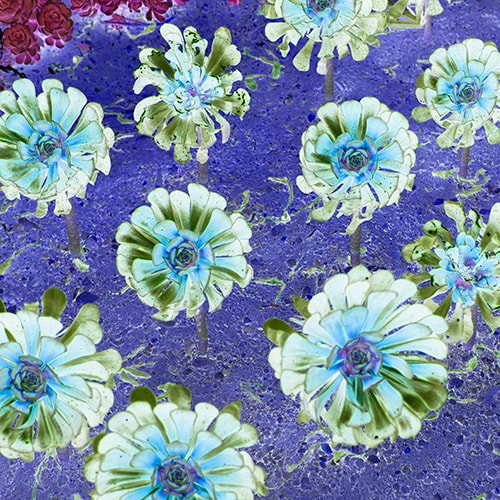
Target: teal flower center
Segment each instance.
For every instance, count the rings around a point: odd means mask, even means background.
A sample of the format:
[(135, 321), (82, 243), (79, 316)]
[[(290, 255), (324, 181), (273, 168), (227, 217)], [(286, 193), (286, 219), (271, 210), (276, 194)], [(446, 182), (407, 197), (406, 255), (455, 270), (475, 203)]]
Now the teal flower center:
[(476, 77), (469, 77), (462, 80), (462, 81), (456, 84), (453, 90), (454, 94), (455, 102), (461, 105), (465, 105), (477, 103), (481, 97), (482, 91), (479, 79)]
[(27, 147), (20, 148), (20, 153), (23, 160), (34, 161), (41, 163), (48, 167), (55, 165), (65, 156), (64, 149), (64, 144), (67, 134), (54, 122), (39, 121), (33, 124), (34, 132), (29, 136)]
[(11, 374), (13, 381), (12, 391), (18, 400), (23, 401), (33, 401), (38, 399), (45, 395), (46, 391), (48, 376), (45, 364), (40, 360), (31, 356), (22, 356), (18, 359), (22, 362), (14, 368)]
[(169, 244), (164, 255), (164, 261), (171, 270), (177, 274), (184, 274), (191, 271), (193, 268), (197, 267), (199, 254), (196, 244), (189, 240), (185, 240), (181, 237), (177, 237)]
[(369, 152), (362, 148), (358, 149), (353, 148), (349, 148), (342, 151), (340, 157), (340, 162), (344, 168), (351, 171), (356, 172), (360, 171), (362, 168), (366, 167), (369, 161)]
[(333, 9), (335, 5), (335, 0), (308, 0), (308, 8), (312, 9), (313, 12), (318, 13), (323, 11), (328, 8), (329, 8)]
[(341, 369), (347, 377), (357, 377), (362, 378), (371, 377), (379, 372), (382, 362), (382, 356), (375, 345), (362, 337), (358, 337), (348, 343), (338, 352), (338, 356), (342, 361)]
[(179, 498), (190, 498), (194, 491), (194, 482), (199, 476), (196, 467), (185, 460), (180, 458), (169, 458), (158, 467), (156, 473), (156, 480), (162, 489), (161, 492), (167, 495), (179, 495)]

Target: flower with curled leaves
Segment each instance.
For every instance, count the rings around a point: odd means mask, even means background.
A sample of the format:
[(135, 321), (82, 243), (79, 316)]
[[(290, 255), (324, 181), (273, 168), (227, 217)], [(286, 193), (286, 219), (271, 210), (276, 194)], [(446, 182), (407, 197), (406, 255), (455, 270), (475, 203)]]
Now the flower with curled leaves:
[(347, 274), (338, 274), (326, 281), (322, 292), (314, 295), (308, 303), (304, 298), (297, 301), (301, 313), (305, 318), (298, 329), (275, 317), (264, 324), (264, 332), (277, 347), (270, 352), (269, 360), (285, 394), (300, 397), (302, 411), (299, 417), (300, 421), (313, 420), (332, 436), (332, 444), (378, 446), (384, 439), (413, 438), (420, 431), (422, 421), (430, 411), (438, 411), (447, 399), (446, 380), (448, 371), (443, 363), (432, 358), (444, 359), (447, 354), (447, 347), (441, 337), (447, 329), (446, 321), (422, 304), (408, 302), (415, 294), (418, 288), (406, 279), (395, 280), (389, 271), (381, 270), (371, 274), (364, 266), (356, 266)]
[(225, 211), (226, 199), (198, 184), (189, 184), (187, 193), (179, 191), (169, 192), (162, 188), (155, 189), (147, 197), (152, 206), (141, 206), (132, 213), (130, 223), (126, 222), (119, 226), (116, 236), (119, 246), (117, 256), (118, 271), (125, 277), (128, 284), (136, 291), (143, 302), (160, 310), (152, 317), (166, 321), (172, 320), (184, 309), (188, 318), (196, 315), (204, 302), (208, 301), (210, 312), (219, 308), (224, 298), (228, 296), (235, 281), (243, 288), (251, 281), (254, 272), (245, 259), (244, 253), (250, 251), (249, 241), (251, 230), (244, 218), (238, 213), (229, 215)]
[[(170, 49), (163, 53), (157, 49), (147, 48), (140, 52), (139, 57), (142, 63), (134, 73), (135, 78), (134, 91), (138, 95), (148, 84), (156, 87), (158, 94), (145, 98), (135, 106), (134, 115), (139, 132), (154, 137), (155, 142), (160, 148), (168, 150), (174, 144), (174, 158), (181, 163), (191, 160), (191, 148), (197, 149), (197, 160), (203, 163), (208, 159), (208, 148), (215, 143), (217, 132), (222, 131), (222, 143), (228, 140), (231, 126), (221, 114), (237, 114), (241, 119), (249, 108), (250, 96), (246, 90), (240, 88), (232, 93), (232, 85), (243, 78), (238, 70), (226, 72), (228, 67), (237, 65), (242, 57), (235, 45), (231, 44), (231, 34), (227, 28), (221, 27), (215, 32), (210, 54), (205, 55), (208, 43), (193, 26), (186, 28), (183, 34), (174, 24), (163, 24), (160, 30)], [(216, 128), (214, 118), (220, 128)]]
[(270, 23), (266, 26), (265, 33), (268, 39), (275, 41), (282, 37), (282, 41), (278, 47), (284, 58), (290, 50), (290, 44), (297, 45), (302, 38), (306, 38), (307, 42), (293, 59), (294, 66), (301, 71), (308, 71), (310, 66), (310, 59), (315, 43), (320, 43), (319, 60), (316, 71), (321, 74), (327, 74), (326, 60), (332, 58), (335, 48), (340, 59), (350, 52), (354, 60), (358, 61), (363, 60), (368, 56), (369, 50), (368, 45), (379, 46), (379, 39), (375, 36), (384, 30), (387, 15), (383, 12), (387, 5), (387, 0), (267, 0), (263, 7), (264, 16), (269, 19), (282, 21)]
[[(419, 274), (407, 274), (409, 279), (422, 286), (417, 294), (420, 298), (435, 301), (428, 303), (434, 306), (435, 313), (445, 317), (451, 312), (450, 326), (448, 334), (450, 342), (461, 340), (468, 341), (474, 333), (475, 326), (474, 311), (478, 308), (484, 321), (492, 331), (500, 327), (500, 318), (492, 313), (500, 308), (500, 203), (496, 203), (492, 208), (486, 224), (478, 212), (471, 210), (466, 217), (463, 208), (457, 203), (448, 201), (444, 203), (445, 213), (455, 222), (457, 234), (455, 239), (449, 230), (438, 220), (428, 221), (424, 226), (425, 235), (406, 245), (403, 249), (403, 257), (409, 262), (417, 262), (422, 270)], [(433, 303), (438, 302), (439, 306)]]
[(5, 307), (0, 300), (0, 393), (0, 453), (9, 458), (21, 458), (30, 462), (37, 451), (52, 451), (57, 448), (65, 448), (70, 442), (79, 449), (89, 443), (88, 427), (100, 425), (113, 403), (113, 393), (105, 384), (121, 367), (121, 355), (113, 349), (97, 352), (96, 347), (102, 337), (102, 330), (98, 322), (100, 314), (97, 306), (90, 304), (84, 305), (71, 325), (64, 329), (59, 319), (66, 305), (66, 297), (60, 289), (51, 288), (43, 294), (41, 315), (31, 303), (16, 314), (5, 312)]
[(108, 423), (109, 432), (99, 440), (94, 454), (89, 457), (85, 466), (85, 477), (96, 485), (91, 494), (91, 499), (110, 498), (121, 500), (136, 498), (158, 500), (190, 499), (217, 500), (252, 500), (255, 494), (262, 497), (268, 493), (264, 483), (266, 474), (262, 468), (255, 465), (250, 455), (241, 449), (255, 444), (258, 439), (257, 432), (253, 426), (241, 422), (241, 403), (234, 402), (219, 410), (210, 403), (199, 403), (191, 410), (191, 394), (187, 388), (172, 384), (168, 393), (169, 402), (157, 404), (155, 395), (147, 388), (139, 388), (133, 391), (130, 404), (125, 410), (113, 416)]
[(323, 206), (311, 212), (314, 219), (326, 221), (338, 210), (338, 215), (353, 215), (352, 220), (346, 231), (352, 234), (362, 222), (371, 218), (375, 209), (398, 202), (401, 192), (412, 187), (414, 175), (409, 172), (415, 162), (415, 149), (417, 145), (417, 136), (408, 129), (408, 121), (402, 114), (392, 111), (374, 97), (366, 97), (358, 101), (347, 101), (339, 105), (332, 102), (323, 105), (318, 111), (319, 123), (311, 125), (302, 136), (302, 147), (300, 151), (302, 175), (297, 177), (297, 185), (303, 193), (316, 193), (323, 201)]
[(86, 96), (78, 89), (69, 86), (65, 93), (62, 82), (53, 78), (42, 81), (43, 92), (37, 96), (33, 82), (28, 79), (18, 79), (12, 85), (14, 92), (7, 90), (0, 92), (0, 110), (4, 112), (0, 119), (0, 181), (5, 195), (10, 199), (18, 198), (22, 195), (38, 201), (37, 216), (46, 215), (49, 201), (55, 200), (55, 214), (68, 214), (72, 208), (68, 198), (75, 196), (83, 198), (88, 184), (94, 184), (99, 171), (108, 174), (110, 167), (109, 150), (115, 141), (112, 129), (102, 126), (103, 110), (99, 103), (87, 102)]
[(415, 108), (411, 114), (416, 121), (426, 121), (431, 118), (440, 126), (446, 130), (438, 136), (437, 143), (440, 147), (447, 148), (455, 144), (461, 147), (469, 147), (473, 145), (476, 131), (484, 127), (488, 142), (492, 144), (500, 143), (500, 129), (494, 124), (500, 120), (500, 54), (495, 43), (473, 38), (469, 38), (460, 43), (452, 45), (447, 49), (439, 48), (429, 57), (431, 67), (425, 70), (417, 80), (416, 94), (419, 101), (424, 107)]

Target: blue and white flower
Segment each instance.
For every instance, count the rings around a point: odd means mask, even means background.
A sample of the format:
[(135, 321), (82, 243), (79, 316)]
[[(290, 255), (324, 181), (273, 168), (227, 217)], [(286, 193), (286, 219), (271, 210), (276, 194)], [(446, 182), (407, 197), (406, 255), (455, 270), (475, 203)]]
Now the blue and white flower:
[(109, 500), (141, 499), (164, 500), (196, 499), (205, 500), (252, 500), (255, 494), (262, 496), (267, 493), (264, 483), (265, 473), (261, 467), (256, 466), (248, 453), (239, 449), (255, 444), (258, 438), (255, 427), (240, 423), (241, 404), (233, 402), (220, 411), (210, 403), (199, 403), (191, 411), (191, 395), (185, 387), (175, 386), (170, 390), (168, 403), (154, 404), (154, 394), (142, 388), (138, 391), (150, 393), (146, 400), (135, 397), (126, 410), (115, 415), (110, 420), (108, 426), (110, 432), (98, 441), (97, 451), (85, 464), (85, 474), (88, 480), (95, 483), (95, 490), (91, 493), (92, 499)]
[(42, 82), (43, 92), (37, 96), (34, 85), (29, 79), (18, 79), (12, 85), (14, 92), (7, 90), (0, 92), (0, 110), (4, 112), (0, 119), (0, 180), (4, 192), (10, 200), (22, 195), (38, 201), (37, 215), (42, 216), (46, 213), (49, 201), (55, 200), (55, 214), (67, 214), (72, 208), (68, 200), (73, 196), (84, 197), (88, 183), (94, 184), (99, 171), (108, 174), (110, 167), (109, 150), (115, 141), (112, 129), (102, 126), (103, 112), (98, 103), (88, 103), (85, 94), (70, 86), (65, 93), (62, 82), (55, 79), (47, 79)]
[(284, 58), (288, 53), (291, 45), (297, 45), (302, 38), (306, 38), (307, 42), (297, 54), (293, 61), (294, 66), (301, 71), (309, 71), (311, 54), (315, 43), (319, 42), (321, 46), (318, 56), (320, 59), (317, 66), (318, 73), (326, 74), (326, 61), (334, 56), (333, 52), (336, 47), (339, 58), (351, 53), (354, 60), (364, 60), (370, 51), (368, 45), (378, 46), (379, 42), (376, 35), (382, 32), (386, 21), (386, 15), (382, 11), (387, 7), (387, 0), (267, 0), (263, 7), (264, 16), (273, 20), (283, 19), (283, 21), (269, 23), (265, 30), (266, 36), (273, 42), (281, 38), (283, 39), (278, 47)]
[(70, 442), (77, 447), (82, 447), (89, 443), (88, 427), (100, 425), (113, 403), (113, 392), (104, 385), (121, 367), (121, 356), (113, 349), (97, 352), (95, 345), (101, 340), (102, 332), (99, 322), (99, 311), (95, 305), (84, 305), (71, 325), (65, 329), (58, 319), (67, 300), (61, 290), (49, 289), (42, 298), (42, 313), (40, 317), (31, 310), (23, 310), (16, 313), (0, 312), (0, 452), (7, 457), (33, 460), (34, 452), (66, 447)]
[(425, 235), (406, 245), (403, 249), (403, 257), (409, 262), (415, 262), (420, 265), (421, 273), (409, 275), (413, 282), (422, 286), (419, 290), (419, 297), (437, 302), (436, 313), (446, 318), (451, 311), (450, 328), (448, 333), (450, 341), (469, 340), (474, 333), (475, 321), (473, 315), (478, 308), (483, 319), (492, 331), (500, 327), (500, 318), (492, 313), (500, 309), (500, 202), (492, 207), (487, 224), (483, 221), (481, 215), (472, 209), (467, 215), (458, 203), (448, 201), (444, 203), (445, 213), (455, 222), (457, 233), (456, 239), (439, 220), (428, 221), (424, 226)]
[(209, 304), (209, 311), (217, 310), (231, 291), (234, 281), (244, 288), (249, 283), (253, 275), (253, 270), (247, 263), (243, 253), (251, 250), (248, 241), (251, 236), (250, 227), (240, 214), (225, 214), (226, 199), (198, 184), (189, 184), (187, 193), (176, 191), (169, 193), (163, 188), (154, 189), (147, 197), (152, 206), (141, 206), (132, 213), (131, 223), (123, 223), (118, 229), (116, 238), (119, 243), (117, 262), (118, 271), (126, 278), (128, 284), (135, 289), (143, 302), (160, 309), (155, 318), (167, 321), (174, 319), (180, 311), (185, 310), (188, 317), (194, 316), (207, 299)]
[(417, 121), (425, 121), (431, 118), (442, 127), (446, 129), (436, 140), (440, 147), (451, 147), (454, 143), (461, 147), (470, 147), (474, 142), (475, 132), (484, 126), (488, 141), (493, 144), (500, 143), (500, 129), (494, 124), (500, 120), (500, 54), (494, 42), (484, 42), (480, 39), (470, 38), (461, 43), (455, 44), (446, 49), (440, 47), (429, 58), (431, 65), (418, 79), (416, 94), (418, 99), (425, 107), (415, 108), (411, 114)]
[(420, 431), (422, 419), (431, 411), (439, 410), (446, 401), (447, 393), (445, 386), (447, 371), (444, 364), (431, 358), (444, 359), (447, 354), (447, 348), (441, 337), (447, 330), (447, 322), (422, 304), (407, 302), (418, 291), (415, 285), (404, 279), (395, 280), (389, 271), (382, 270), (371, 274), (364, 266), (357, 266), (347, 274), (336, 275), (327, 281), (322, 292), (314, 296), (308, 304), (305, 320), (299, 330), (278, 319), (268, 320), (264, 326), (265, 333), (278, 347), (270, 352), (269, 361), (281, 383), (281, 388), (286, 395), (300, 396), (302, 411), (301, 420), (312, 419), (331, 433), (333, 444), (376, 446), (386, 438), (412, 438)]
[(347, 230), (351, 234), (363, 220), (369, 220), (376, 208), (396, 203), (404, 189), (412, 189), (414, 175), (409, 172), (415, 162), (415, 150), (418, 141), (416, 135), (408, 129), (408, 121), (402, 114), (392, 111), (374, 97), (366, 97), (358, 101), (347, 101), (339, 105), (332, 102), (323, 105), (317, 112), (319, 123), (311, 125), (302, 136), (302, 147), (300, 153), (302, 173), (297, 179), (298, 188), (305, 193), (313, 192), (322, 199), (324, 206), (312, 212), (313, 219), (328, 220), (338, 210), (339, 215), (352, 215), (353, 219)]
[[(144, 99), (138, 103), (134, 111), (134, 116), (139, 132), (154, 137), (156, 143), (160, 148), (168, 150), (174, 143), (174, 159), (183, 163), (191, 159), (191, 148), (197, 149), (197, 159), (203, 163), (208, 157), (207, 149), (216, 142), (216, 132), (222, 131), (222, 143), (228, 140), (230, 132), (230, 125), (220, 113), (235, 114), (241, 118), (249, 108), (250, 96), (246, 90), (240, 88), (232, 93), (232, 85), (243, 78), (239, 71), (226, 72), (228, 67), (237, 65), (241, 59), (241, 54), (231, 42), (231, 35), (229, 29), (221, 27), (215, 33), (210, 55), (205, 56), (208, 43), (193, 27), (186, 28), (183, 34), (174, 24), (163, 24), (160, 31), (170, 48), (164, 53), (156, 49), (146, 48), (139, 53), (141, 64), (134, 73), (135, 78), (134, 91), (138, 95), (148, 84), (156, 87), (158, 94)], [(214, 118), (220, 128), (216, 128)]]

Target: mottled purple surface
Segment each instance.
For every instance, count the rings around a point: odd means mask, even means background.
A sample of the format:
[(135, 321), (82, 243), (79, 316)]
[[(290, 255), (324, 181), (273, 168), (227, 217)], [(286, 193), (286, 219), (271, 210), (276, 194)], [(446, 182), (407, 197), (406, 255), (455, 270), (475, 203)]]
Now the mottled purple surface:
[[(299, 402), (283, 396), (266, 358), (272, 345), (262, 333), (262, 323), (271, 316), (291, 317), (291, 294), (311, 297), (331, 274), (348, 270), (348, 237), (344, 234), (347, 218), (307, 223), (307, 210), (298, 212), (313, 199), (294, 189), (290, 223), (279, 224), (288, 196), (287, 188), (268, 177), (288, 177), (294, 186), (299, 170), (300, 135), (315, 118), (316, 109), (323, 103), (322, 77), (313, 72), (302, 74), (292, 66), (291, 59), (281, 60), (283, 73), (277, 81), (270, 78), (271, 66), (245, 56), (238, 68), (244, 74), (264, 74), (252, 95), (251, 108), (243, 120), (229, 118), (234, 127), (228, 144), (211, 147), (209, 188), (228, 198), (231, 209), (241, 205), (244, 190), (250, 190), (250, 200), (243, 213), (253, 225), (251, 262), (256, 279), (243, 291), (236, 287), (221, 309), (208, 317), (210, 341), (208, 357), (198, 355), (196, 325), (182, 315), (170, 325), (149, 318), (154, 311), (141, 303), (133, 290), (123, 291), (125, 280), (116, 272), (114, 232), (155, 186), (181, 190), (198, 177), (196, 164), (177, 165), (172, 154), (158, 149), (151, 138), (137, 135), (133, 123), (121, 124), (111, 112), (121, 112), (129, 120), (139, 98), (131, 92), (140, 46), (161, 47), (160, 32), (132, 40), (124, 33), (97, 24), (93, 28), (78, 22), (75, 39), (63, 51), (44, 52), (40, 63), (22, 70), (39, 85), (42, 79), (51, 76), (50, 67), (65, 84), (78, 87), (106, 110), (105, 123), (123, 136), (111, 151), (112, 168), (108, 177), (100, 175), (84, 201), (78, 201), (78, 215), (90, 269), (88, 273), (77, 272), (71, 263), (63, 219), (50, 213), (41, 221), (33, 217), (35, 203), (24, 199), (0, 217), (1, 260), (20, 247), (27, 247), (0, 280), (0, 295), (11, 312), (24, 303), (38, 300), (48, 286), (60, 286), (70, 298), (63, 320), (67, 325), (84, 302), (96, 302), (100, 306), (105, 337), (100, 347), (116, 347), (124, 357), (141, 345), (145, 348), (129, 363), (151, 363), (142, 368), (152, 376), (143, 382), (153, 390), (167, 382), (183, 383), (192, 390), (194, 402), (209, 401), (220, 407), (236, 399), (243, 403), (243, 419), (258, 428), (261, 441), (249, 450), (256, 462), (268, 471), (269, 499), (302, 500), (329, 499), (360, 499), (464, 500), (498, 498), (500, 457), (498, 357), (484, 349), (477, 349), (478, 367), (470, 373), (450, 373), (450, 399), (437, 419), (424, 422), (421, 433), (414, 439), (385, 443), (359, 457), (348, 456), (334, 466), (328, 446), (314, 450), (293, 473), (286, 469), (299, 461), (312, 443), (327, 440), (323, 435), (308, 436), (316, 427), (296, 424)], [(463, 0), (445, 6), (445, 12), (433, 21), (433, 41), (425, 47), (421, 29), (382, 36), (380, 49), (372, 49), (366, 61), (356, 64), (349, 56), (335, 63), (335, 94), (337, 102), (371, 95), (408, 117), (417, 103), (414, 93), (415, 82), (432, 50), (473, 37), (498, 42), (499, 0)], [(445, 221), (442, 201), (454, 198), (455, 182), (431, 176), (433, 171), (456, 167), (460, 152), (439, 150), (434, 141), (440, 129), (431, 121), (421, 125), (410, 119), (410, 127), (419, 137), (414, 191), (403, 194), (400, 204), (377, 211), (372, 221), (363, 224), (364, 264), (373, 270), (387, 267), (398, 277), (410, 269), (399, 254), (404, 244), (420, 236), (422, 224), (432, 217)], [(181, 29), (192, 24), (209, 40), (220, 25), (230, 27), (238, 48), (268, 59), (276, 47), (264, 38), (265, 19), (256, 13), (259, 0), (244, 0), (241, 6), (230, 8), (224, 0), (193, 0), (172, 19)], [(73, 499), (74, 493), (88, 499), (92, 486), (83, 476), (84, 456), (72, 447), (60, 454), (59, 467), (51, 459), (41, 474), (37, 494), (39, 499)], [(500, 190), (500, 146), (489, 146), (481, 132), (472, 150), (472, 174), (481, 167), (492, 177), (479, 194), (468, 199), (467, 204), (487, 215)], [(35, 471), (42, 458), (38, 455), (32, 464), (0, 457), (0, 499), (31, 499)], [(132, 386), (118, 379), (112, 413), (125, 409)], [(449, 367), (462, 370), (474, 353), (451, 345)], [(478, 340), (498, 350), (498, 338), (480, 325)], [(78, 65), (71, 61), (84, 41), (91, 48)], [(287, 284), (278, 299), (279, 286), (267, 284), (272, 277)]]

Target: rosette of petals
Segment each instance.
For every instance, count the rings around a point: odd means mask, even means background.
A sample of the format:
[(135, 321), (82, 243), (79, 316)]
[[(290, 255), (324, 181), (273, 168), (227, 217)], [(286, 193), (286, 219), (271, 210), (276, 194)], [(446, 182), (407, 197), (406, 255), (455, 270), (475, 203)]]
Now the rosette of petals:
[(253, 426), (240, 422), (241, 403), (235, 402), (219, 410), (210, 403), (199, 403), (191, 410), (191, 393), (183, 386), (173, 386), (169, 393), (169, 402), (157, 404), (154, 394), (146, 388), (136, 389), (132, 394), (132, 402), (125, 411), (114, 415), (109, 421), (108, 428), (110, 432), (99, 440), (96, 453), (89, 458), (85, 466), (85, 476), (96, 485), (91, 495), (92, 499), (109, 500), (149, 498), (153, 500), (192, 499), (215, 500), (252, 500), (255, 494), (262, 496), (267, 493), (264, 483), (265, 473), (261, 467), (255, 465), (250, 455), (239, 449), (254, 445), (258, 439), (257, 432)]
[(68, 199), (74, 196), (84, 197), (88, 183), (94, 184), (99, 171), (108, 174), (110, 166), (109, 150), (115, 138), (112, 129), (102, 126), (103, 112), (101, 106), (93, 102), (88, 103), (85, 94), (70, 86), (65, 93), (62, 82), (55, 79), (47, 79), (42, 82), (43, 92), (37, 96), (33, 82), (27, 79), (18, 79), (12, 85), (14, 92), (7, 90), (0, 92), (0, 110), (4, 112), (0, 119), (0, 180), (3, 185), (2, 189), (10, 200), (22, 195), (38, 201), (37, 215), (42, 216), (46, 213), (49, 201), (55, 200), (55, 214), (67, 214), (72, 208)]
[[(242, 56), (235, 46), (231, 44), (231, 34), (227, 28), (221, 27), (215, 33), (210, 54), (205, 56), (208, 43), (193, 27), (186, 28), (183, 33), (173, 24), (163, 24), (160, 31), (170, 48), (164, 53), (155, 49), (147, 48), (142, 50), (139, 55), (142, 64), (134, 73), (136, 80), (133, 91), (138, 95), (148, 84), (157, 87), (158, 94), (144, 99), (138, 103), (134, 111), (134, 115), (139, 132), (153, 137), (159, 148), (169, 150), (174, 143), (174, 158), (181, 163), (191, 160), (190, 148), (197, 148), (197, 161), (204, 162), (207, 158), (207, 150), (216, 140), (216, 133), (222, 131), (222, 143), (228, 140), (230, 132), (230, 125), (221, 113), (238, 115), (241, 119), (249, 107), (250, 95), (243, 89), (238, 89), (232, 92), (232, 85), (243, 78), (239, 71), (226, 72), (228, 67), (238, 65)], [(221, 127), (216, 128), (214, 121)]]
[(492, 207), (487, 224), (483, 221), (479, 213), (473, 210), (466, 216), (461, 206), (453, 202), (444, 202), (445, 213), (455, 221), (457, 234), (456, 238), (439, 220), (431, 220), (424, 225), (425, 236), (418, 238), (403, 248), (403, 257), (409, 262), (417, 262), (421, 268), (421, 273), (408, 275), (415, 283), (423, 285), (419, 290), (419, 297), (426, 299), (431, 299), (439, 304), (435, 312), (445, 318), (451, 310), (450, 328), (448, 333), (450, 341), (469, 340), (474, 332), (473, 310), (478, 308), (484, 321), (493, 331), (500, 327), (500, 317), (491, 314), (500, 308), (500, 202)]
[(241, 214), (225, 214), (226, 201), (223, 197), (198, 184), (189, 184), (187, 193), (176, 191), (169, 193), (162, 187), (154, 190), (147, 196), (151, 206), (141, 206), (132, 213), (130, 223), (125, 222), (118, 228), (116, 238), (119, 244), (117, 262), (118, 271), (125, 277), (128, 284), (135, 289), (143, 302), (160, 310), (152, 317), (167, 321), (174, 319), (180, 311), (185, 310), (188, 317), (194, 316), (207, 299), (210, 312), (219, 308), (223, 300), (231, 292), (234, 281), (244, 288), (250, 281), (254, 273), (243, 255), (250, 250), (249, 241), (251, 230)]
[(9, 458), (21, 458), (28, 461), (33, 460), (34, 452), (66, 447), (70, 442), (77, 447), (84, 447), (88, 442), (88, 426), (94, 427), (102, 423), (103, 419), (113, 404), (113, 392), (104, 385), (121, 367), (121, 358), (118, 352), (112, 349), (96, 352), (96, 346), (101, 340), (102, 332), (99, 322), (99, 310), (95, 305), (89, 304), (84, 305), (71, 325), (65, 329), (59, 320), (66, 304), (66, 298), (62, 291), (50, 288), (43, 294), (41, 315), (36, 314), (32, 304), (15, 314), (7, 313), (2, 303), (0, 317), (0, 453)]
[(37, 6), (37, 0), (0, 0), (0, 23), (6, 25), (18, 23), (21, 24), (25, 23), (30, 20)]
[(3, 34), (3, 43), (5, 48), (8, 49), (15, 59), (18, 64), (30, 64), (40, 59), (40, 46), (37, 42), (36, 36), (29, 27), (23, 24), (14, 23), (7, 28), (6, 28)]
[(475, 132), (484, 126), (488, 142), (492, 144), (500, 143), (500, 129), (494, 124), (500, 120), (500, 54), (495, 43), (474, 39), (467, 39), (463, 42), (453, 45), (447, 49), (439, 48), (429, 58), (431, 65), (418, 79), (416, 93), (418, 100), (426, 107), (414, 108), (412, 115), (416, 121), (425, 121), (431, 118), (439, 125), (446, 129), (437, 139), (438, 146), (446, 148), (456, 144), (461, 147), (470, 147), (474, 142)]
[(71, 18), (72, 14), (70, 9), (60, 0), (47, 0), (38, 8), (37, 17), (38, 29), (46, 36), (45, 41), (48, 45), (54, 45), (59, 48), (63, 47), (65, 42), (71, 40), (73, 31), (73, 22)]
[(447, 347), (441, 337), (447, 329), (446, 321), (422, 304), (407, 302), (418, 291), (414, 284), (404, 279), (395, 280), (389, 271), (382, 270), (372, 274), (362, 266), (356, 266), (347, 274), (339, 274), (327, 281), (322, 292), (314, 296), (306, 306), (301, 308), (306, 317), (299, 331), (279, 319), (268, 320), (264, 326), (265, 333), (278, 347), (270, 352), (269, 361), (281, 383), (281, 388), (286, 395), (299, 395), (302, 407), (300, 420), (312, 419), (332, 435), (332, 444), (377, 446), (385, 439), (412, 438), (420, 431), (422, 419), (431, 411), (438, 411), (446, 401), (447, 391), (444, 385), (448, 376), (445, 364), (432, 358), (444, 359), (447, 354)]
[(293, 59), (294, 66), (301, 71), (308, 71), (310, 66), (310, 59), (315, 43), (321, 43), (318, 58), (317, 73), (326, 74), (326, 60), (333, 57), (335, 48), (340, 59), (350, 52), (354, 60), (359, 61), (365, 59), (370, 51), (368, 45), (379, 46), (379, 39), (375, 36), (383, 31), (387, 15), (383, 12), (387, 5), (387, 0), (268, 0), (263, 7), (264, 16), (270, 19), (282, 19), (282, 21), (270, 23), (266, 26), (265, 32), (268, 39), (275, 41), (282, 38), (282, 41), (278, 47), (284, 58), (288, 53), (291, 45), (297, 45), (303, 37), (308, 40)]
[(417, 136), (408, 129), (408, 121), (402, 114), (392, 111), (374, 97), (366, 97), (358, 101), (347, 101), (339, 105), (332, 102), (323, 105), (317, 112), (319, 123), (311, 125), (302, 136), (302, 146), (300, 153), (302, 175), (297, 177), (297, 185), (304, 194), (313, 192), (323, 200), (323, 206), (311, 212), (314, 219), (326, 221), (338, 210), (338, 215), (353, 215), (352, 221), (347, 230), (348, 234), (354, 232), (360, 223), (371, 218), (375, 209), (398, 202), (401, 192), (412, 187), (414, 175), (409, 173), (415, 162), (415, 154), (414, 150), (417, 146)]

